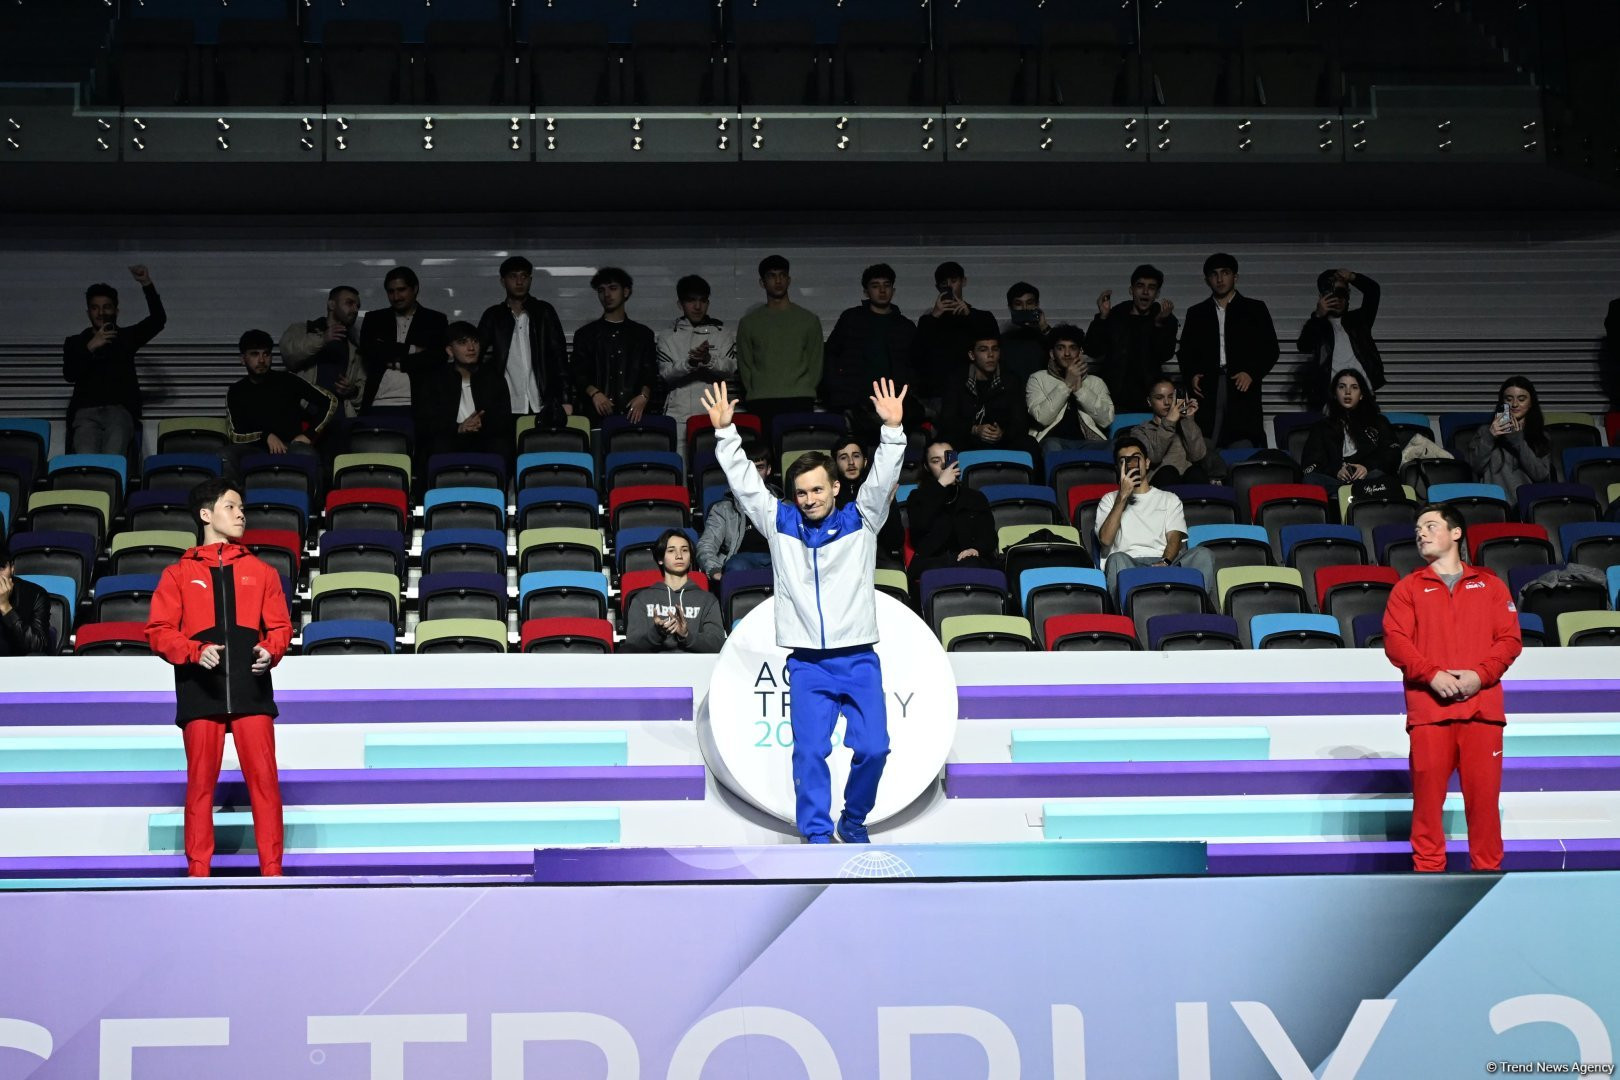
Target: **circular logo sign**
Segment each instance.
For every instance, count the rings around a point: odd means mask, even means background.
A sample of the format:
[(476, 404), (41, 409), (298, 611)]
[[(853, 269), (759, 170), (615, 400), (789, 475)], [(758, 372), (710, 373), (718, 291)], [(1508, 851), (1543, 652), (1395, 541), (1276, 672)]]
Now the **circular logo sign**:
[[(735, 628), (717, 658), (706, 697), (697, 714), (700, 743), (709, 768), (726, 788), (757, 808), (791, 824), (795, 818), (795, 795), (792, 776), (791, 692), (786, 665), (788, 651), (775, 645), (774, 597), (752, 610)], [(958, 714), (956, 678), (944, 650), (926, 623), (895, 599), (879, 592), (876, 596), (879, 640), (875, 647), (881, 663), (891, 749), (867, 825), (873, 825), (900, 812), (928, 790), (944, 768), (955, 737)], [(845, 720), (840, 716), (829, 761), (832, 777), (831, 816), (838, 818), (852, 753), (843, 744)]]

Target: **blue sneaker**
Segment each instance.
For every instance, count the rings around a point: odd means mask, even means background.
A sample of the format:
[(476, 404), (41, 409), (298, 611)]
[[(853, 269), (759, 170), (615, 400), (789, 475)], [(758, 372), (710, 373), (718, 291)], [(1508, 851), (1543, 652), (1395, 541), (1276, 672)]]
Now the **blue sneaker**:
[(836, 831), (839, 840), (845, 843), (866, 844), (870, 842), (867, 828), (862, 824), (853, 823), (847, 817), (841, 816), (837, 824)]
[(819, 834), (805, 837), (803, 842), (810, 844), (832, 844), (832, 837), (826, 834)]

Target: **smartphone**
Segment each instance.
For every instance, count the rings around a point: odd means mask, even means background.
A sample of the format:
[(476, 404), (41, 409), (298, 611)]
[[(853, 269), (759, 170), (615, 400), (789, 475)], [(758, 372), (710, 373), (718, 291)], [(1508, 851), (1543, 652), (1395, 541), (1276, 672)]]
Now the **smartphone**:
[(1014, 325), (1021, 326), (1034, 325), (1038, 324), (1042, 314), (1037, 308), (1027, 310), (1016, 310), (1011, 312), (1011, 321)]
[(1505, 401), (1501, 403), (1499, 411), (1500, 418), (1503, 423), (1511, 425), (1513, 421), (1512, 407), (1510, 403)]
[(947, 452), (945, 459), (945, 468), (949, 468), (958, 464), (959, 455), (957, 451), (953, 449)]
[(954, 292), (951, 286), (947, 283), (939, 286), (938, 291), (941, 298), (946, 299), (954, 299)]

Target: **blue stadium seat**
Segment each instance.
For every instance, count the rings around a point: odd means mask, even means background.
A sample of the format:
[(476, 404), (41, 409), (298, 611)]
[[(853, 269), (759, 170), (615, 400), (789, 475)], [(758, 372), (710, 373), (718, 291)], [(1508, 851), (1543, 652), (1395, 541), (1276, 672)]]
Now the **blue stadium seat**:
[(29, 462), (31, 474), (36, 475), (44, 468), (49, 454), (51, 429), (48, 421), (30, 418), (0, 417), (0, 456), (18, 458)]
[(1131, 567), (1121, 572), (1118, 579), (1118, 610), (1131, 618), (1135, 626), (1138, 641), (1150, 641), (1149, 626), (1154, 618), (1169, 615), (1196, 615), (1210, 612), (1215, 607), (1207, 593), (1203, 575), (1195, 569), (1175, 566), (1157, 567)]
[[(617, 573), (621, 575), (627, 570), (657, 568), (651, 550), (666, 530), (660, 527), (647, 528), (634, 528), (622, 530), (614, 535), (615, 564)], [(695, 552), (699, 536), (695, 530), (689, 528), (681, 531), (689, 538)]]
[(1594, 490), (1606, 511), (1608, 508), (1608, 491), (1611, 486), (1620, 482), (1620, 447), (1573, 447), (1563, 452), (1564, 473), (1568, 482), (1584, 484)]
[(1152, 414), (1148, 412), (1118, 412), (1106, 431), (1107, 437), (1111, 443), (1122, 434), (1139, 425), (1147, 422), (1152, 418)]
[(50, 459), (47, 468), (48, 485), (54, 488), (82, 490), (103, 491), (110, 496), (114, 516), (118, 513), (128, 486), (128, 464), (124, 456), (111, 454), (63, 454)]
[(486, 529), (436, 529), (424, 533), (421, 542), (421, 564), (424, 573), (461, 572), (490, 573), (504, 573), (507, 565), (507, 538), (504, 530)]
[(308, 531), (310, 497), (303, 491), (280, 488), (252, 488), (245, 493), (244, 502), (249, 528), (292, 531), (305, 536)]
[(958, 461), (963, 482), (975, 489), (1005, 484), (1029, 484), (1033, 482), (1034, 468), (1032, 455), (1023, 451), (993, 450), (973, 450), (959, 453)]
[(573, 486), (521, 488), (517, 494), (516, 527), (520, 530), (539, 528), (597, 528), (600, 520), (600, 499), (593, 488)]
[(64, 531), (33, 531), (15, 533), (9, 541), (16, 573), (23, 577), (31, 575), (66, 578), (73, 582), (73, 596), (83, 595), (96, 561), (97, 550), (94, 538), (87, 534)]
[(387, 573), (403, 580), (406, 574), (407, 558), (405, 539), (402, 534), (389, 530), (365, 529), (329, 529), (321, 535), (318, 548), (319, 566), (323, 574), (351, 572)]
[(70, 577), (57, 575), (24, 573), (19, 572), (17, 576), (39, 587), (47, 593), (50, 609), (50, 623), (54, 647), (51, 651), (59, 653), (66, 650), (75, 622), (77, 610), (77, 597), (80, 591), (79, 585)]
[(919, 608), (937, 636), (944, 619), (958, 615), (1004, 614), (1008, 598), (1007, 578), (1000, 570), (985, 568), (964, 568), (946, 567), (923, 572), (918, 579)]
[(596, 488), (595, 467), (591, 455), (582, 453), (549, 452), (545, 453), (527, 453), (518, 456), (516, 463), (516, 485), (519, 489), (563, 487)]
[(163, 453), (150, 455), (142, 461), (141, 472), (142, 487), (148, 491), (171, 489), (187, 492), (195, 485), (211, 478), (220, 476), (223, 470), (218, 455), (202, 453)]
[(1154, 651), (1235, 651), (1241, 648), (1237, 624), (1229, 615), (1205, 614), (1164, 614), (1151, 617), (1147, 623), (1149, 648)]
[(1315, 614), (1265, 613), (1252, 616), (1250, 624), (1250, 635), (1254, 649), (1283, 648), (1340, 648), (1344, 645), (1338, 620), (1330, 616)]
[(1499, 485), (1483, 483), (1464, 484), (1437, 484), (1430, 487), (1427, 494), (1429, 501), (1448, 503), (1455, 507), (1468, 525), (1491, 523), (1503, 523), (1512, 520), (1512, 509), (1504, 489)]
[(427, 462), (426, 485), (430, 488), (453, 488), (482, 487), (504, 492), (507, 485), (506, 460), (502, 455), (491, 453), (445, 453), (432, 455)]
[(1039, 644), (1046, 619), (1061, 615), (1086, 614), (1115, 614), (1115, 605), (1107, 590), (1105, 574), (1097, 569), (1062, 566), (1042, 566), (1023, 571), (1016, 586), (1019, 603), (1016, 613), (1027, 617)]
[(610, 605), (606, 578), (600, 572), (558, 570), (533, 572), (522, 575), (519, 584), (519, 623), (536, 618), (571, 617), (605, 618)]
[(1473, 431), (1489, 425), (1495, 417), (1495, 412), (1452, 412), (1439, 414), (1438, 419), (1442, 446), (1458, 457), (1465, 456), (1459, 451), (1458, 440), (1460, 436), (1471, 435)]
[(151, 598), (161, 578), (160, 574), (131, 574), (127, 575), (105, 575), (94, 582), (91, 619), (96, 622), (121, 622), (146, 621), (149, 616)]
[[(506, 525), (506, 506), (504, 491), (485, 487), (435, 487), (424, 494), (424, 526), (429, 530), (448, 528), (504, 529)], [(531, 491), (542, 491), (547, 489), (527, 489)]]
[(1620, 564), (1620, 523), (1601, 522), (1579, 522), (1562, 525), (1558, 532), (1560, 545), (1567, 562), (1593, 566), (1604, 570)]
[(684, 463), (678, 454), (672, 451), (624, 451), (607, 455), (604, 460), (604, 490), (625, 486), (666, 485), (685, 485)]
[(311, 622), (302, 629), (302, 651), (305, 656), (324, 655), (389, 654), (396, 652), (395, 627), (386, 621), (355, 619), (333, 619)]
[(1562, 483), (1533, 483), (1521, 485), (1516, 492), (1518, 517), (1521, 522), (1541, 526), (1555, 542), (1563, 527), (1570, 524), (1598, 522), (1601, 518), (1602, 508), (1596, 494), (1584, 484)]
[(1010, 484), (989, 486), (980, 489), (990, 505), (995, 526), (998, 530), (1006, 525), (1043, 525), (1060, 523), (1055, 491), (1047, 486)]

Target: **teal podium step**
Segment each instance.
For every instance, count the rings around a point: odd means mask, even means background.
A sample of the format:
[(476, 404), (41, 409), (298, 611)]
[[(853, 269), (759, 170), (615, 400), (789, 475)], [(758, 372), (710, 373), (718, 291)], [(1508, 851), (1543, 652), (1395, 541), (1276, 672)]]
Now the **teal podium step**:
[(180, 732), (157, 736), (57, 736), (0, 738), (0, 773), (27, 773), (185, 770), (185, 756)]
[(566, 731), (460, 732), (369, 733), (365, 738), (364, 761), (366, 768), (503, 768), (569, 766), (623, 766), (628, 764), (627, 735), (622, 731)]
[[(284, 812), (285, 848), (289, 850), (424, 848), (537, 847), (564, 844), (617, 844), (620, 837), (620, 810), (613, 806), (450, 806), (383, 809), (297, 810)], [(218, 854), (255, 851), (250, 812), (215, 813), (216, 847)], [(183, 814), (157, 813), (148, 818), (148, 851), (158, 854), (183, 852)]]
[(1548, 722), (1544, 723), (1510, 723), (1504, 731), (1505, 758), (1565, 756), (1596, 757), (1620, 756), (1620, 722)]
[[(1043, 834), (1049, 840), (1207, 840), (1249, 838), (1285, 840), (1397, 840), (1410, 838), (1412, 799), (1383, 796), (1363, 799), (1205, 799), (1099, 798), (1046, 803), (1043, 808)], [(1443, 821), (1447, 836), (1466, 836), (1461, 795), (1450, 795), (1446, 800)]]
[(1259, 726), (1229, 727), (1021, 729), (1012, 732), (1011, 755), (1014, 763), (1143, 762), (1176, 761), (1267, 760), (1270, 755), (1269, 729)]

